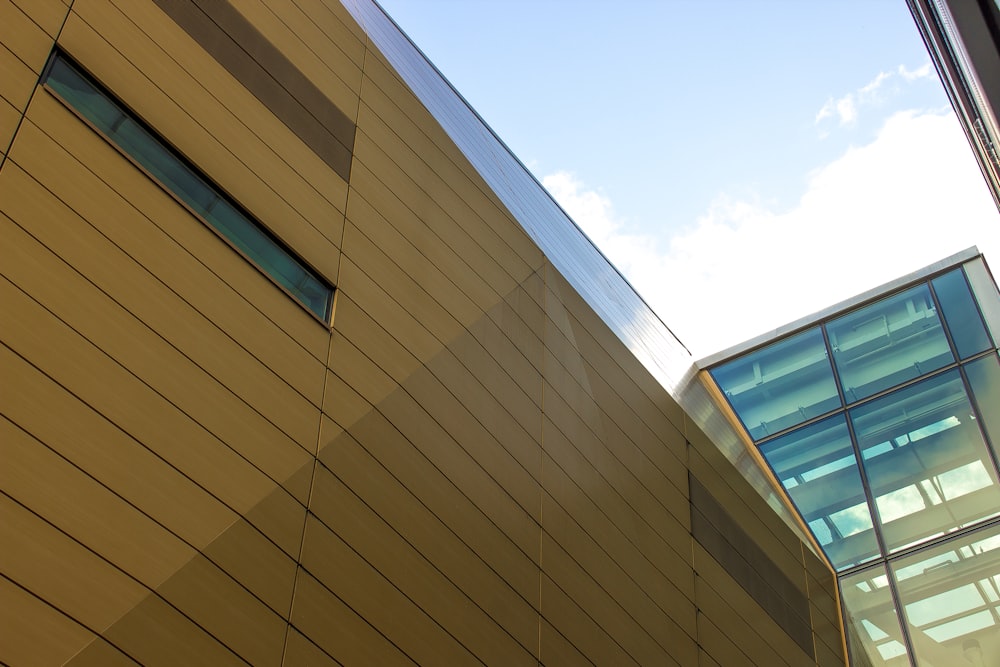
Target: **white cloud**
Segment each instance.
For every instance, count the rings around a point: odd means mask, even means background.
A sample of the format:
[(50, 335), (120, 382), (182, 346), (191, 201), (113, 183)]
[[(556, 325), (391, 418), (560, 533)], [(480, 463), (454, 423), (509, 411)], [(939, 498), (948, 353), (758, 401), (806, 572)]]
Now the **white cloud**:
[[(863, 98), (874, 96), (878, 90), (892, 75), (890, 72), (880, 72), (873, 80), (858, 90), (859, 96)], [(904, 66), (900, 66), (900, 70), (902, 70)]]
[(927, 62), (919, 68), (912, 70), (907, 69), (903, 64), (898, 67), (898, 73), (904, 80), (909, 81), (931, 77), (934, 73), (931, 63)]
[[(888, 71), (879, 72), (872, 80), (863, 86), (838, 98), (829, 98), (817, 113), (814, 119), (814, 124), (819, 125), (827, 118), (837, 117), (839, 125), (844, 126), (856, 124), (861, 109), (883, 102), (887, 96), (898, 92), (898, 85), (890, 88), (892, 80), (899, 77), (906, 83), (931, 76), (933, 71), (929, 62), (916, 69), (911, 70), (900, 64), (894, 72)], [(829, 132), (823, 131), (820, 136), (825, 137)]]
[(836, 101), (836, 109), (841, 125), (846, 125), (857, 121), (857, 107), (853, 95), (848, 95)]
[(659, 245), (657, 239), (629, 230), (615, 215), (612, 203), (606, 196), (586, 190), (580, 182), (564, 172), (544, 178), (543, 183), (698, 358), (753, 337), (974, 245), (1000, 266), (1000, 219), (954, 113), (900, 112), (889, 118), (871, 143), (851, 150), (812, 174), (805, 192), (794, 209), (778, 212), (757, 201), (720, 196), (690, 229)]
[(813, 122), (818, 125), (822, 121), (827, 118), (832, 116), (834, 111), (835, 105), (833, 98), (830, 98), (817, 113)]

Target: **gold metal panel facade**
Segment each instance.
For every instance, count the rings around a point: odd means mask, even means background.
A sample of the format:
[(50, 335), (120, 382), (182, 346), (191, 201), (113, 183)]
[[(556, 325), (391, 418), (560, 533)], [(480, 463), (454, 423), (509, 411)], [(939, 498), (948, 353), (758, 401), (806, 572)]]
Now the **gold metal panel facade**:
[[(14, 137), (0, 169), (0, 305), (0, 458), (11, 463), (0, 467), (0, 627), (15, 629), (0, 642), (0, 662), (11, 664), (277, 665), (504, 664), (829, 665), (843, 659), (832, 574), (797, 539), (554, 266), (411, 90), (343, 5), (319, 0), (222, 2), (270, 45), (257, 64), (292, 66), (353, 124), (349, 173), (328, 164), (241, 79), (251, 69), (232, 71), (150, 0), (76, 0), (73, 5), (0, 1), (0, 14), (32, 23), (0, 49), (0, 98), (0, 143)], [(332, 323), (320, 322), (204, 223), (195, 213), (38, 82), (54, 43), (337, 289)], [(758, 546), (809, 600), (816, 658), (809, 657), (693, 537), (688, 473), (695, 475)], [(176, 0), (199, 12), (200, 0)]]
[(0, 5), (0, 25), (5, 25), (4, 46), (20, 60), (38, 73), (43, 68), (54, 42), (55, 32), (51, 29), (58, 26), (41, 26), (38, 21), (46, 22), (42, 17), (35, 18), (10, 0), (4, 0)]
[(335, 274), (345, 205), (347, 184), (245, 88), (151, 3), (142, 2), (133, 18), (133, 2), (117, 7), (108, 0), (87, 0), (72, 12), (60, 37), (60, 45), (78, 61), (91, 64), (90, 72), (160, 133), (183, 154), (291, 246), (311, 265), (327, 276)]

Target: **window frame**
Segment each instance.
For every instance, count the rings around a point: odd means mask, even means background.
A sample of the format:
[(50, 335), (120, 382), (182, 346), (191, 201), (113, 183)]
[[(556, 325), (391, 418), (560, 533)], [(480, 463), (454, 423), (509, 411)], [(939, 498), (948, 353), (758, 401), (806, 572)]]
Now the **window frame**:
[[(60, 49), (54, 49), (39, 79), (41, 86), (61, 104), (83, 122), (162, 190), (272, 283), (328, 329), (332, 323), (336, 287), (316, 269), (285, 243), (266, 225), (253, 215), (230, 194), (164, 137), (76, 60)], [(208, 218), (194, 208), (168, 184), (154, 174), (123, 146), (99, 127), (81, 110), (49, 83), (53, 67), (60, 61), (70, 68), (128, 119), (132, 121), (167, 153), (199, 180), (222, 202), (228, 205), (264, 238), (324, 289), (325, 295), (322, 314), (309, 305), (305, 300), (288, 288), (265, 266), (251, 257)]]

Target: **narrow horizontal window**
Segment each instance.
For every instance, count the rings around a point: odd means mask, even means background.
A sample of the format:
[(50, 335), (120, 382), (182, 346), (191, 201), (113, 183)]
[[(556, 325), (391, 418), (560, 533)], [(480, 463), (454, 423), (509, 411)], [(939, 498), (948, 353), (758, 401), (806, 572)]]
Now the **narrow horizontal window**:
[(61, 55), (56, 55), (47, 72), (45, 83), (70, 106), (88, 120), (114, 144), (131, 158), (274, 280), (322, 320), (328, 322), (333, 289), (217, 187), (151, 131), (135, 116)]

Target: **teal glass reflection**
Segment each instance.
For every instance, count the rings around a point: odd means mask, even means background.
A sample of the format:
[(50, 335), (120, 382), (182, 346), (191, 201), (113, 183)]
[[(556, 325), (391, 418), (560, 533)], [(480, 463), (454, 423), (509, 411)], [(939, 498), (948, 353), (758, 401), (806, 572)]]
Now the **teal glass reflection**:
[(711, 370), (711, 374), (750, 434), (755, 440), (791, 427), (841, 406), (821, 330), (817, 327), (743, 356)]
[(996, 473), (959, 374), (956, 369), (894, 392), (849, 411), (876, 507), (876, 514), (887, 549), (891, 552), (929, 538), (945, 534), (1000, 513), (1000, 494)]
[(893, 602), (885, 567), (881, 565), (850, 576), (843, 577), (840, 582), (846, 630), (852, 665), (870, 665), (874, 667), (909, 667), (911, 663), (895, 606)]
[(995, 452), (1000, 456), (1000, 359), (995, 353), (970, 363), (965, 366), (967, 377), (982, 426)]
[(962, 270), (957, 269), (933, 280), (932, 285), (937, 296), (948, 329), (960, 358), (964, 359), (990, 348), (991, 342), (976, 304)]
[(227, 201), (220, 192), (159, 139), (145, 128), (62, 57), (55, 57), (45, 83), (157, 180), (249, 258), (268, 275), (325, 322), (329, 320), (332, 298), (332, 289), (274, 239), (257, 223)]
[(954, 359), (927, 285), (923, 284), (895, 295), (830, 322), (826, 327), (834, 357), (847, 403), (862, 399), (951, 363)]
[(1000, 293), (994, 280), (982, 257), (978, 257), (962, 265), (965, 273), (982, 315), (994, 342), (994, 347), (1000, 345)]
[(917, 665), (966, 665), (983, 667), (1000, 664), (1000, 527), (990, 527), (900, 559), (892, 565), (905, 621), (908, 625)]
[(62, 58), (58, 58), (53, 61), (46, 83), (105, 134), (111, 134), (126, 117), (121, 110)]
[(797, 430), (761, 445), (760, 450), (789, 495), (805, 522), (809, 525), (834, 567), (839, 570), (862, 563), (880, 555), (870, 510), (864, 492), (855, 451), (852, 445), (845, 418), (842, 414)]

